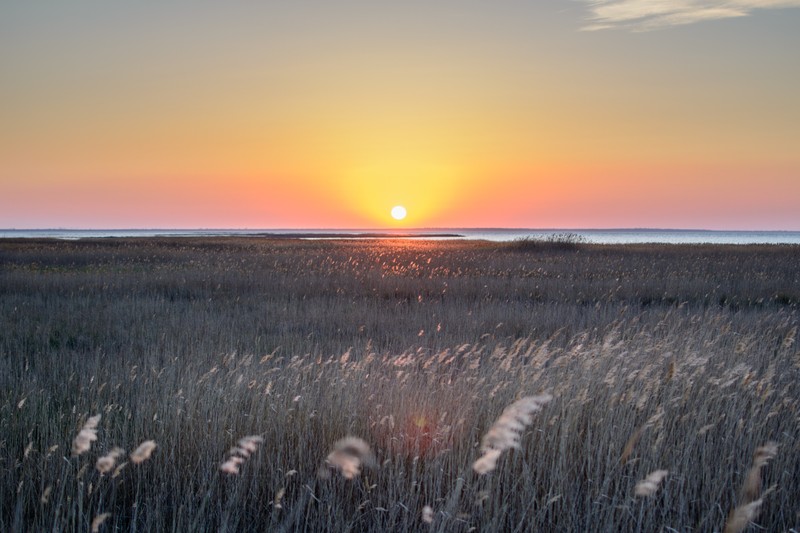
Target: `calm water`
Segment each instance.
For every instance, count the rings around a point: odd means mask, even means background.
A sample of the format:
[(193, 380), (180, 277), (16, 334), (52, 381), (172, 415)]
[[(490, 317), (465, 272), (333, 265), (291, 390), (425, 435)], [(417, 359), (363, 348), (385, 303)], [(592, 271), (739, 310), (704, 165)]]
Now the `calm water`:
[(484, 229), (446, 228), (448, 229), (390, 230), (308, 229), (218, 230), (211, 229), (181, 230), (160, 229), (146, 230), (77, 230), (59, 229), (37, 230), (0, 230), (0, 238), (45, 238), (68, 239), (115, 237), (145, 237), (164, 236), (177, 237), (200, 236), (256, 236), (260, 235), (295, 236), (313, 236), (313, 238), (329, 238), (337, 236), (345, 236), (356, 238), (368, 233), (392, 234), (403, 233), (421, 237), (445, 234), (456, 234), (460, 237), (433, 237), (447, 238), (481, 239), (495, 241), (510, 241), (522, 238), (546, 238), (557, 233), (572, 233), (580, 235), (588, 242), (602, 244), (647, 243), (706, 243), (729, 244), (800, 244), (800, 231), (729, 231), (638, 229), (583, 229), (575, 230), (553, 229)]

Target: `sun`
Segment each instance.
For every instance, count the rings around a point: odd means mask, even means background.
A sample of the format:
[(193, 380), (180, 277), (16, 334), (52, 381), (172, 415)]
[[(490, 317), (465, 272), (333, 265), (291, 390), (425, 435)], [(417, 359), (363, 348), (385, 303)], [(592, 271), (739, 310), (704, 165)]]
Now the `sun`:
[(393, 207), (391, 211), (391, 216), (396, 220), (402, 220), (407, 216), (407, 211), (405, 207), (401, 205), (396, 205), (398, 206)]

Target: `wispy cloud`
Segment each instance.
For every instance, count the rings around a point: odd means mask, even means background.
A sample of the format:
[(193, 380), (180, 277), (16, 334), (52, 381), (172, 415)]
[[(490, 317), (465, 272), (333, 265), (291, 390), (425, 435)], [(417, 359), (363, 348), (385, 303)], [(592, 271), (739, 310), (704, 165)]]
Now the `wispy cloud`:
[(589, 22), (584, 30), (597, 30), (613, 28), (626, 28), (638, 31), (646, 31), (669, 26), (689, 24), (707, 20), (747, 16), (756, 9), (800, 7), (800, 0), (580, 0), (589, 6), (590, 15)]

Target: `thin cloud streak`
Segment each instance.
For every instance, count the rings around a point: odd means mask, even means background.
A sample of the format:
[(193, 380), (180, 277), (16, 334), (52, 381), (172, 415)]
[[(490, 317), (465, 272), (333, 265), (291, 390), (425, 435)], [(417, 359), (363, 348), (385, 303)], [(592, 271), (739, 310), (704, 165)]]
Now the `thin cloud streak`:
[(581, 0), (589, 6), (590, 22), (583, 30), (590, 31), (618, 28), (625, 28), (637, 31), (647, 31), (670, 26), (690, 24), (702, 21), (746, 16), (756, 9), (800, 7), (800, 0), (591, 0)]

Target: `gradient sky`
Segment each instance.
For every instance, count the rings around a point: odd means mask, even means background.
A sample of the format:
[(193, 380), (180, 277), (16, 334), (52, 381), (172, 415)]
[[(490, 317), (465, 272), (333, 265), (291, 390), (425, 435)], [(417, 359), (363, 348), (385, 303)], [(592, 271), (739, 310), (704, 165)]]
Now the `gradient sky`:
[[(604, 0), (571, 0), (245, 1), (39, 1), (4, 1), (0, 6), (0, 222), (1, 228), (314, 228), (459, 227), (599, 228), (628, 227), (800, 230), (800, 0)], [(408, 207), (408, 219), (398, 224), (388, 214), (396, 203)]]

